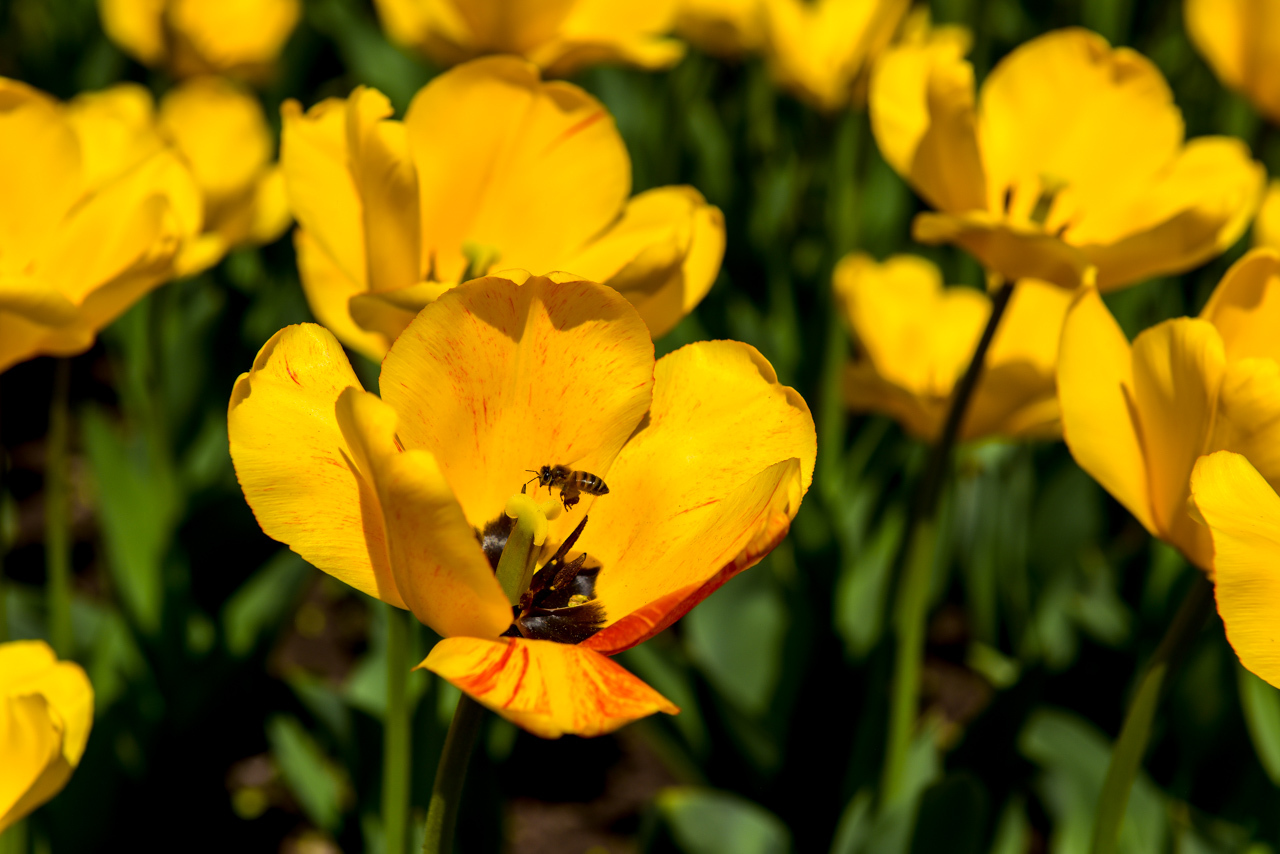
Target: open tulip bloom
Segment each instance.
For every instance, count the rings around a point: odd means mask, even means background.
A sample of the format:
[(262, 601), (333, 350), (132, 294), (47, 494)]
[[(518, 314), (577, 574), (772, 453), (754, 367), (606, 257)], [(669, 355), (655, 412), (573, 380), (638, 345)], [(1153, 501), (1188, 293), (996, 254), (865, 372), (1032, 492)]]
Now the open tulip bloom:
[[(956, 384), (971, 360), (993, 307), (989, 296), (973, 288), (944, 287), (940, 270), (930, 262), (917, 256), (893, 256), (881, 264), (859, 252), (841, 259), (833, 275), (834, 287), (859, 346), (859, 358), (846, 368), (843, 381), (845, 400), (852, 410), (884, 412), (898, 420), (910, 434), (932, 442), (941, 434)], [(985, 365), (960, 426), (959, 439), (968, 440), (989, 436), (1057, 438), (1060, 434), (1055, 378), (1059, 335), (1071, 295), (1060, 287), (1034, 280), (1019, 281), (985, 358)]]
[[(607, 658), (666, 628), (734, 574), (756, 563), (783, 538), (810, 483), (816, 450), (815, 427), (807, 406), (753, 347), (729, 340), (691, 344), (655, 362), (650, 335), (638, 312), (614, 290), (561, 273), (542, 278), (511, 273), (465, 283), (423, 309), (391, 347), (381, 367), (381, 398), (362, 390), (336, 338), (318, 325), (289, 326), (271, 339), (235, 386), (229, 409), (230, 449), (245, 496), (265, 531), (326, 572), (415, 616), (443, 637), (422, 664), (495, 711), (540, 736), (601, 734), (654, 711), (677, 712), (673, 704)], [(518, 506), (537, 511), (536, 570), (513, 590), (496, 576)], [(607, 483), (607, 495), (580, 494), (581, 502), (557, 516), (565, 492), (535, 484), (527, 496), (521, 488), (543, 465), (589, 472)]]
[(1077, 462), (1132, 513), (1148, 531), (1180, 549), (1192, 563), (1207, 571), (1216, 565), (1209, 530), (1188, 513), (1191, 473), (1199, 457), (1222, 449), (1245, 455), (1272, 486), (1280, 484), (1280, 288), (1280, 252), (1256, 248), (1229, 269), (1199, 317), (1169, 320), (1143, 332), (1130, 344), (1094, 289), (1082, 290), (1069, 311), (1061, 334), (1058, 385), (1064, 438)]
[(1200, 137), (1184, 143), (1184, 124), (1165, 79), (1150, 61), (1128, 48), (1112, 48), (1098, 34), (1069, 28), (1029, 40), (1007, 56), (988, 75), (975, 102), (973, 67), (963, 59), (968, 43), (952, 29), (890, 48), (873, 71), (869, 101), (873, 131), (884, 159), (937, 211), (918, 214), (912, 232), (921, 243), (954, 243), (977, 257), (987, 269), (1009, 280), (1035, 277), (1072, 289), (1095, 270), (1097, 287), (1106, 292), (1157, 275), (1183, 272), (1222, 252), (1243, 233), (1258, 205), (1266, 175), (1241, 141), (1226, 137)]
[(402, 122), (392, 120), (389, 101), (374, 89), (358, 88), (347, 100), (328, 99), (304, 113), (296, 102), (285, 103), (281, 162), (290, 203), (299, 224), (295, 239), (304, 289), (315, 316), (348, 346), (378, 360), (419, 310), (458, 283), (496, 269), (561, 270), (617, 288), (635, 305), (656, 338), (668, 331), (704, 297), (717, 276), (725, 245), (722, 214), (690, 186), (661, 187), (630, 198), (630, 159), (611, 117), (598, 101), (569, 83), (541, 81), (535, 66), (512, 56), (471, 61), (436, 78), (416, 95)]
[(82, 668), (73, 662), (58, 661), (52, 649), (43, 641), (15, 641), (0, 644), (0, 756), (5, 760), (0, 765), (0, 834), (62, 790), (83, 755), (93, 722), (94, 700), (93, 688)]

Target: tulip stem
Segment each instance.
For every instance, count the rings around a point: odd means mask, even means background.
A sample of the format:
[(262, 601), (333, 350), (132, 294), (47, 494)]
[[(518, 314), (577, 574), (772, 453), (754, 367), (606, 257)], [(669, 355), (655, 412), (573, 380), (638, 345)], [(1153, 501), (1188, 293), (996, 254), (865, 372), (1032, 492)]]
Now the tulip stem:
[(1204, 574), (1197, 571), (1197, 577), (1184, 597), (1179, 609), (1152, 657), (1127, 710), (1120, 734), (1113, 747), (1097, 807), (1091, 849), (1092, 854), (1114, 854), (1118, 849), (1119, 838), (1132, 786), (1140, 770), (1164, 684), (1170, 672), (1183, 658), (1196, 634), (1204, 625), (1213, 607), (1212, 584)]
[(425, 835), (422, 851), (426, 854), (452, 854), (453, 839), (462, 792), (469, 761), (483, 717), (484, 707), (463, 692), (459, 697), (438, 766), (425, 826)]
[(993, 296), (991, 312), (967, 369), (956, 385), (941, 433), (931, 450), (915, 499), (911, 532), (894, 608), (896, 643), (895, 663), (891, 686), (889, 724), (881, 788), (881, 805), (892, 804), (904, 795), (906, 766), (918, 710), (919, 688), (925, 642), (925, 625), (938, 540), (937, 514), (943, 487), (950, 469), (951, 458), (967, 408), (983, 369), (987, 352), (1013, 292), (1014, 282), (1004, 281)]
[(384, 721), (384, 738), (382, 815), (386, 854), (404, 854), (406, 847), (411, 778), (410, 749), (410, 711), (407, 699), (407, 676), (410, 667), (409, 628), (405, 614), (395, 607), (387, 605), (387, 703)]
[(56, 360), (54, 385), (46, 444), (44, 495), (47, 611), (50, 640), (59, 658), (71, 658), (72, 652), (71, 587), (69, 501), (70, 496), (68, 459), (70, 360), (64, 358)]

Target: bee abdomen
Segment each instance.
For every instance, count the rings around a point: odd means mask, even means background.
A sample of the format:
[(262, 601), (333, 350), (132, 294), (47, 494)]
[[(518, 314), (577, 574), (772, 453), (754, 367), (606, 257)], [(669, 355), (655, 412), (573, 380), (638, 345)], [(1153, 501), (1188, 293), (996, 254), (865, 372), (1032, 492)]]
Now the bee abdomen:
[(581, 491), (591, 495), (601, 495), (608, 494), (609, 490), (603, 479), (593, 474), (586, 472), (576, 472), (576, 485)]

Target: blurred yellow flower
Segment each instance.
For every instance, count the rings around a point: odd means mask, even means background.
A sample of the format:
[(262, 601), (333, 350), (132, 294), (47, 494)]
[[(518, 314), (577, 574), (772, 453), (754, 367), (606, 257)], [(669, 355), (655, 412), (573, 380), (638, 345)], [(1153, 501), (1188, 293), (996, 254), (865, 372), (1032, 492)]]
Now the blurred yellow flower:
[(1263, 0), (1184, 0), (1184, 16), (1187, 30), (1193, 44), (1210, 66), (1224, 86), (1243, 94), (1272, 122), (1280, 121), (1280, 5)]
[(1273, 180), (1269, 182), (1263, 201), (1253, 225), (1253, 246), (1267, 247), (1280, 250), (1280, 180)]
[(206, 247), (198, 238), (202, 223), (201, 194), (187, 166), (155, 133), (151, 97), (143, 88), (127, 83), (102, 92), (85, 94), (64, 105), (19, 82), (0, 78), (0, 197), (5, 201), (0, 207), (0, 370), (40, 354), (72, 355), (90, 348), (97, 332), (155, 286), (206, 263)]
[(651, 70), (669, 67), (683, 57), (683, 44), (661, 36), (673, 27), (677, 0), (493, 0), (374, 0), (384, 28), (394, 41), (418, 49), (439, 64), (450, 66), (487, 54), (512, 54), (524, 57), (551, 76), (564, 76), (587, 66), (603, 63), (624, 63)]
[(909, 8), (909, 0), (761, 0), (764, 12), (764, 48), (772, 76), (783, 87), (820, 110), (832, 112), (854, 105), (865, 97), (864, 74), (889, 42)]
[(204, 195), (204, 233), (216, 236), (225, 248), (272, 242), (283, 234), (291, 221), (281, 169), (272, 161), (273, 142), (263, 109), (256, 97), (222, 77), (198, 77), (178, 84), (161, 99), (158, 119), (160, 128), (189, 165)]
[(113, 41), (137, 60), (149, 66), (162, 66), (178, 77), (214, 73), (224, 73), (258, 80), (266, 75), (299, 20), (301, 9), (300, 0), (99, 0), (99, 10), (104, 29)]
[(679, 0), (675, 20), (676, 33), (682, 38), (707, 53), (724, 57), (736, 57), (759, 48), (762, 42), (763, 18), (763, 0)]
[(1280, 335), (1280, 252), (1255, 248), (1229, 269), (1198, 318), (1176, 318), (1144, 331), (1130, 344), (1094, 289), (1081, 290), (1069, 311), (1061, 336), (1058, 382), (1064, 438), (1077, 462), (1133, 514), (1154, 535), (1179, 548), (1197, 567), (1211, 569), (1213, 550), (1207, 529), (1188, 516), (1189, 478), (1198, 457), (1221, 449), (1244, 454), (1274, 486), (1280, 483)]
[(0, 644), (0, 834), (58, 793), (64, 786), (82, 757), (93, 722), (94, 691), (81, 666), (71, 661), (58, 661), (51, 648), (42, 641), (16, 641)]
[[(493, 710), (540, 736), (602, 734), (655, 711), (677, 712), (669, 701), (607, 658), (665, 629), (732, 576), (756, 563), (783, 539), (811, 482), (817, 439), (808, 407), (753, 347), (733, 341), (693, 343), (655, 362), (649, 333), (635, 309), (614, 290), (560, 274), (538, 277), (483, 277), (452, 289), (417, 315), (382, 361), (381, 398), (363, 391), (337, 339), (314, 323), (285, 328), (270, 340), (235, 385), (228, 414), (231, 455), (247, 501), (265, 531), (329, 574), (414, 615), (444, 638), (422, 663)], [(507, 512), (532, 470), (563, 463), (605, 479), (609, 490), (549, 521), (532, 586), (508, 597), (494, 574), (511, 529)], [(557, 588), (537, 587), (549, 574), (559, 579)]]
[(883, 156), (938, 212), (918, 214), (913, 227), (914, 238), (926, 243), (957, 243), (991, 270), (1007, 279), (1038, 278), (1074, 289), (1090, 266), (1097, 267), (1097, 286), (1105, 292), (1157, 275), (1184, 271), (1220, 253), (1241, 235), (1258, 207), (1266, 175), (1240, 140), (1224, 137), (1202, 137), (1184, 143), (1184, 124), (1165, 81), (1154, 64), (1128, 48), (1112, 49), (1100, 35), (1069, 28), (1034, 38), (1005, 57), (986, 78), (976, 107), (972, 66), (963, 59), (966, 44), (952, 32), (944, 31), (891, 48), (877, 65), (871, 80), (870, 107), (873, 130)]
[(1276, 494), (1274, 478), (1270, 484), (1245, 457), (1225, 450), (1199, 458), (1192, 472), (1190, 488), (1195, 512), (1209, 528), (1213, 551), (1212, 570), (1218, 611), (1224, 622), (1226, 635), (1244, 667), (1274, 686), (1280, 687), (1280, 638), (1275, 630), (1280, 623), (1280, 498)]
[(630, 160), (610, 115), (597, 100), (568, 83), (541, 81), (534, 66), (512, 56), (471, 61), (438, 77), (416, 95), (403, 121), (393, 121), (388, 100), (374, 89), (358, 88), (346, 101), (330, 98), (304, 113), (296, 102), (286, 102), (281, 160), (291, 207), (300, 225), (295, 235), (303, 284), (314, 315), (347, 345), (378, 361), (420, 308), (464, 279), (483, 275), (492, 269), (519, 268), (537, 272), (566, 271), (614, 286), (636, 306), (655, 337), (668, 331), (703, 298), (718, 274), (724, 246), (723, 216), (694, 189), (682, 186), (657, 188), (630, 198)]
[[(969, 364), (991, 310), (991, 299), (976, 289), (958, 286), (945, 288), (938, 267), (918, 256), (897, 255), (880, 264), (860, 252), (842, 258), (834, 273), (834, 285), (848, 323), (858, 343), (859, 358), (847, 367), (844, 378), (845, 400), (853, 410), (883, 412), (897, 419), (912, 434), (927, 441), (937, 438), (945, 420), (953, 388)], [(989, 436), (1055, 438), (1060, 435), (1055, 380), (1059, 335), (1071, 294), (1048, 283), (1026, 280), (1018, 283), (996, 333), (959, 434), (963, 441)]]

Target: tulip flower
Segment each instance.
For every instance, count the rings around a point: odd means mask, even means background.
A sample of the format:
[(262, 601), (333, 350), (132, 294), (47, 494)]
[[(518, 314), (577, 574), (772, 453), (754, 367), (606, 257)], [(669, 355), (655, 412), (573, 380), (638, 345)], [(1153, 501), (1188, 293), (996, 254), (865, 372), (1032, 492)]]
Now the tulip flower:
[(674, 27), (679, 36), (707, 53), (728, 58), (738, 57), (759, 47), (763, 37), (763, 0), (679, 0)]
[(1250, 0), (1184, 0), (1184, 14), (1187, 30), (1193, 45), (1204, 58), (1223, 85), (1246, 96), (1257, 110), (1273, 122), (1280, 122), (1280, 57), (1274, 44), (1275, 34), (1280, 31), (1280, 9), (1273, 3)]
[[(853, 410), (882, 412), (896, 418), (911, 434), (931, 442), (939, 436), (947, 414), (954, 385), (966, 371), (991, 312), (991, 299), (976, 289), (959, 286), (944, 288), (939, 269), (927, 260), (912, 255), (895, 256), (881, 264), (857, 252), (842, 259), (834, 271), (834, 285), (848, 323), (859, 345), (860, 357), (845, 369), (844, 388), (846, 402)], [(1060, 435), (1055, 379), (1059, 336), (1071, 293), (1048, 283), (1026, 280), (1018, 283), (993, 340), (959, 434), (963, 441), (989, 436), (1056, 438)]]
[(907, 0), (761, 0), (764, 11), (764, 46), (771, 74), (781, 86), (822, 111), (833, 112), (852, 105), (866, 95), (861, 84), (872, 63), (887, 45), (910, 6)]
[(226, 79), (215, 77), (200, 77), (178, 84), (161, 99), (158, 118), (159, 126), (191, 168), (204, 196), (205, 233), (216, 237), (225, 248), (272, 242), (283, 234), (291, 221), (281, 170), (272, 161), (273, 141), (259, 100)]
[(1274, 686), (1280, 687), (1280, 641), (1275, 630), (1280, 618), (1280, 498), (1276, 493), (1277, 478), (1266, 479), (1245, 457), (1225, 450), (1199, 458), (1190, 477), (1194, 511), (1209, 529), (1213, 550), (1213, 577), (1218, 611), (1224, 622), (1227, 637), (1244, 667)]
[(139, 62), (152, 67), (164, 67), (177, 77), (224, 73), (251, 79), (261, 79), (266, 75), (298, 22), (301, 11), (301, 0), (97, 0), (103, 27), (110, 39)]
[(1280, 250), (1280, 180), (1272, 180), (1268, 185), (1266, 192), (1253, 226), (1253, 245)]
[(683, 55), (683, 44), (661, 36), (673, 26), (677, 0), (559, 0), (537, 4), (512, 0), (374, 0), (384, 28), (394, 42), (419, 50), (435, 62), (447, 67), (488, 54), (510, 54), (523, 57), (551, 76), (566, 76), (582, 68), (602, 63), (622, 63), (652, 70), (673, 66)]
[(1038, 278), (1072, 289), (1095, 267), (1097, 288), (1105, 292), (1154, 276), (1185, 271), (1221, 253), (1241, 235), (1258, 207), (1266, 177), (1241, 141), (1225, 137), (1200, 137), (1184, 143), (1184, 124), (1163, 76), (1150, 61), (1128, 48), (1112, 48), (1099, 35), (1080, 29), (1065, 29), (1030, 40), (1011, 52), (990, 72), (975, 103), (972, 66), (963, 59), (966, 44), (951, 31), (905, 42), (887, 52), (872, 75), (869, 100), (873, 131), (884, 158), (937, 211), (918, 214), (913, 225), (914, 238), (927, 244), (954, 243), (974, 255), (988, 270), (1007, 279)]
[(155, 286), (206, 263), (206, 246), (198, 238), (202, 222), (201, 193), (187, 167), (154, 131), (149, 93), (129, 83), (101, 92), (82, 95), (65, 105), (19, 82), (0, 78), (0, 138), (7, 154), (0, 169), (0, 343), (0, 370), (40, 354), (71, 356), (91, 347), (97, 332)]
[(94, 692), (82, 668), (73, 662), (57, 660), (51, 648), (42, 641), (15, 641), (0, 644), (0, 758), (0, 834), (62, 790), (81, 758), (93, 723)]
[(1179, 548), (1192, 563), (1208, 571), (1212, 564), (1213, 549), (1208, 530), (1188, 516), (1189, 478), (1198, 457), (1224, 449), (1246, 455), (1270, 482), (1280, 483), (1280, 308), (1280, 252), (1256, 248), (1229, 269), (1198, 318), (1172, 319), (1140, 333), (1131, 346), (1093, 288), (1080, 291), (1068, 313), (1061, 335), (1058, 384), (1064, 438), (1077, 462), (1133, 514), (1152, 534)]
[(600, 103), (576, 87), (560, 82), (542, 82), (533, 66), (512, 56), (475, 60), (439, 76), (416, 95), (402, 122), (391, 120), (388, 100), (376, 91), (360, 87), (345, 101), (330, 98), (304, 114), (296, 102), (285, 103), (281, 162), (291, 206), (300, 226), (295, 235), (304, 290), (315, 316), (349, 346), (378, 361), (420, 308), (463, 280), (506, 268), (567, 272), (615, 287), (636, 306), (656, 338), (669, 330), (703, 298), (718, 273), (724, 246), (723, 216), (694, 189), (681, 186), (657, 188), (630, 198), (630, 160), (612, 119)]
[[(545, 277), (507, 274), (457, 286), (420, 311), (382, 361), (381, 398), (363, 391), (336, 338), (317, 324), (287, 327), (272, 338), (235, 385), (229, 409), (230, 450), (245, 497), (264, 530), (319, 568), (393, 606), (405, 608), (443, 637), (422, 664), (504, 717), (541, 736), (602, 734), (655, 711), (677, 712), (669, 701), (607, 658), (666, 628), (733, 575), (756, 563), (783, 538), (811, 481), (817, 442), (812, 417), (800, 395), (779, 383), (769, 363), (749, 345), (728, 341), (693, 343), (654, 362), (650, 335), (638, 313), (615, 290), (561, 274)], [(511, 529), (511, 506), (545, 500), (536, 573), (508, 594), (495, 574)], [(590, 472), (607, 485), (608, 494), (584, 494), (558, 518), (552, 518), (570, 493), (538, 485), (526, 496), (521, 489), (545, 465)]]

